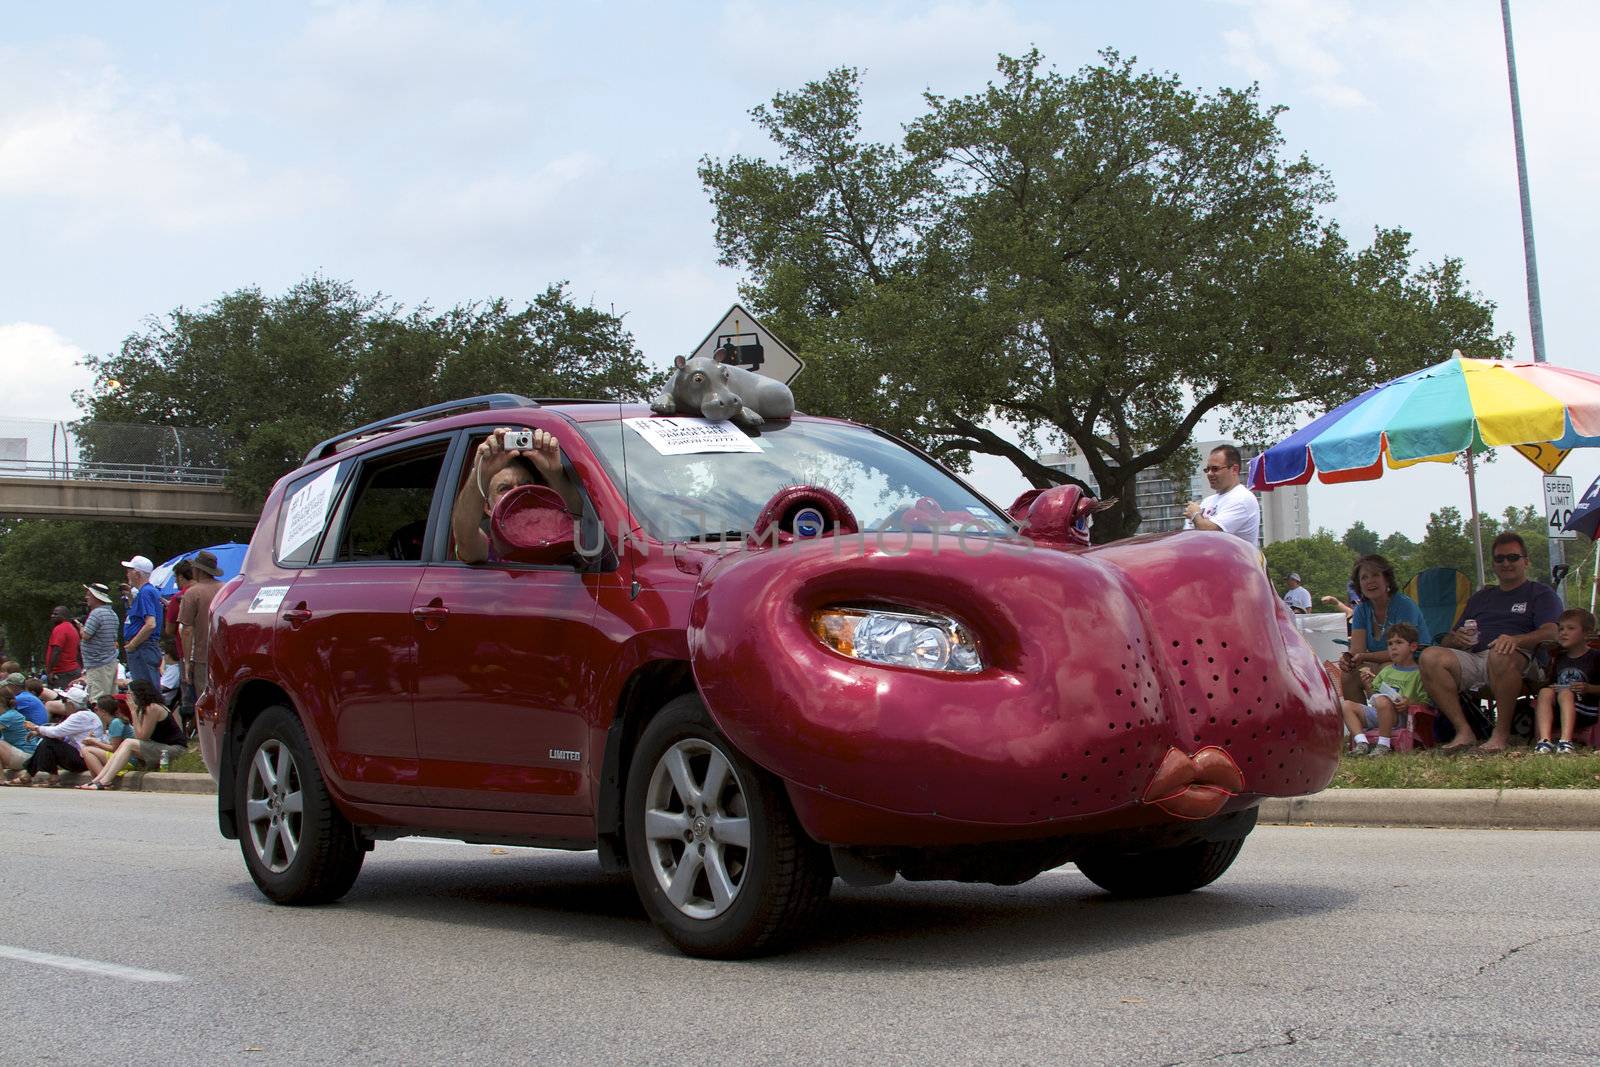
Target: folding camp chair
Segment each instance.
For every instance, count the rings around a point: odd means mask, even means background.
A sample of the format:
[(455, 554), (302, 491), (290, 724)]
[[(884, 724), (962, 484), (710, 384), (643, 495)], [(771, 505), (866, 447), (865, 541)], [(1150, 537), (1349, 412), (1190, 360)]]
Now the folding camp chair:
[(1422, 570), (1404, 585), (1403, 592), (1418, 604), (1430, 632), (1435, 638), (1451, 629), (1462, 611), (1473, 590), (1471, 581), (1465, 573), (1449, 567), (1436, 567)]

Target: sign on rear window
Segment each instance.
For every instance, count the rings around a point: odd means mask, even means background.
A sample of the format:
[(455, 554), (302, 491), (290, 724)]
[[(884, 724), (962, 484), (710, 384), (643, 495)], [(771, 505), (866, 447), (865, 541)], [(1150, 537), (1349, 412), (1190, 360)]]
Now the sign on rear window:
[(276, 556), (281, 566), (303, 566), (309, 562), (319, 536), (327, 524), (328, 513), (343, 464), (335, 464), (291, 487), (285, 497)]

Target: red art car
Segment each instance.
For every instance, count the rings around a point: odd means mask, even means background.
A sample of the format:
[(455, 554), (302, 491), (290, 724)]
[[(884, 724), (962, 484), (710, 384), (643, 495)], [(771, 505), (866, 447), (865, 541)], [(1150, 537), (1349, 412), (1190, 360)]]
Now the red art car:
[[(1334, 693), (1247, 545), (1224, 534), (1182, 533), (1083, 548), (1091, 503), (1069, 488), (1027, 495), (1007, 514), (920, 451), (867, 426), (799, 415), (748, 432), (724, 423), (653, 416), (646, 407), (495, 396), (412, 412), (319, 445), (269, 496), (242, 568), (213, 604), (210, 689), (201, 702), (203, 748), (219, 782), (219, 818), (264, 894), (281, 903), (329, 902), (348, 891), (374, 842), (415, 834), (596, 851), (606, 870), (630, 870), (647, 912), (671, 942), (689, 954), (732, 958), (772, 950), (799, 931), (837, 877), (855, 885), (924, 878), (1015, 884), (1069, 861), (1113, 894), (1186, 892), (1215, 880), (1237, 856), (1263, 797), (1314, 793), (1332, 778), (1341, 736)], [(481, 485), (473, 457), (505, 428), (543, 441), (546, 477)]]

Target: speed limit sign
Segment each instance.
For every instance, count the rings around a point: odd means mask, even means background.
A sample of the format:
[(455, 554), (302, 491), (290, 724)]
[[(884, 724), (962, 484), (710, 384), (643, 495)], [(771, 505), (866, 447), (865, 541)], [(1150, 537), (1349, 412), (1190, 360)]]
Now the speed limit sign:
[(1563, 529), (1571, 519), (1575, 503), (1572, 478), (1568, 476), (1546, 475), (1543, 479), (1546, 521), (1549, 538), (1562, 540), (1577, 539), (1578, 532)]

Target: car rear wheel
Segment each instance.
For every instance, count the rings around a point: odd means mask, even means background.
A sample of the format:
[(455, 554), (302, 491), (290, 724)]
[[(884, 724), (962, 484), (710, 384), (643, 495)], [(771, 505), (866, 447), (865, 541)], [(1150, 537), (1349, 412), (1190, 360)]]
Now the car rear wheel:
[(1220, 842), (1198, 842), (1173, 848), (1159, 849), (1136, 853), (1103, 853), (1079, 858), (1076, 863), (1082, 873), (1102, 889), (1117, 896), (1146, 897), (1186, 893), (1209, 884), (1222, 875), (1238, 856), (1244, 843), (1244, 838)]
[(280, 904), (310, 905), (336, 901), (350, 889), (362, 866), (364, 852), (350, 823), (338, 812), (323, 780), (300, 720), (287, 708), (279, 706), (266, 709), (248, 731), (238, 763), (235, 784), (241, 848), (250, 875), (265, 896)]
[(688, 955), (713, 958), (744, 958), (776, 950), (800, 933), (828, 891), (833, 874), (827, 856), (799, 827), (780, 783), (741, 756), (716, 729), (698, 696), (688, 695), (669, 702), (647, 726), (631, 759), (625, 794), (625, 836), (631, 875), (646, 911), (668, 940)]

